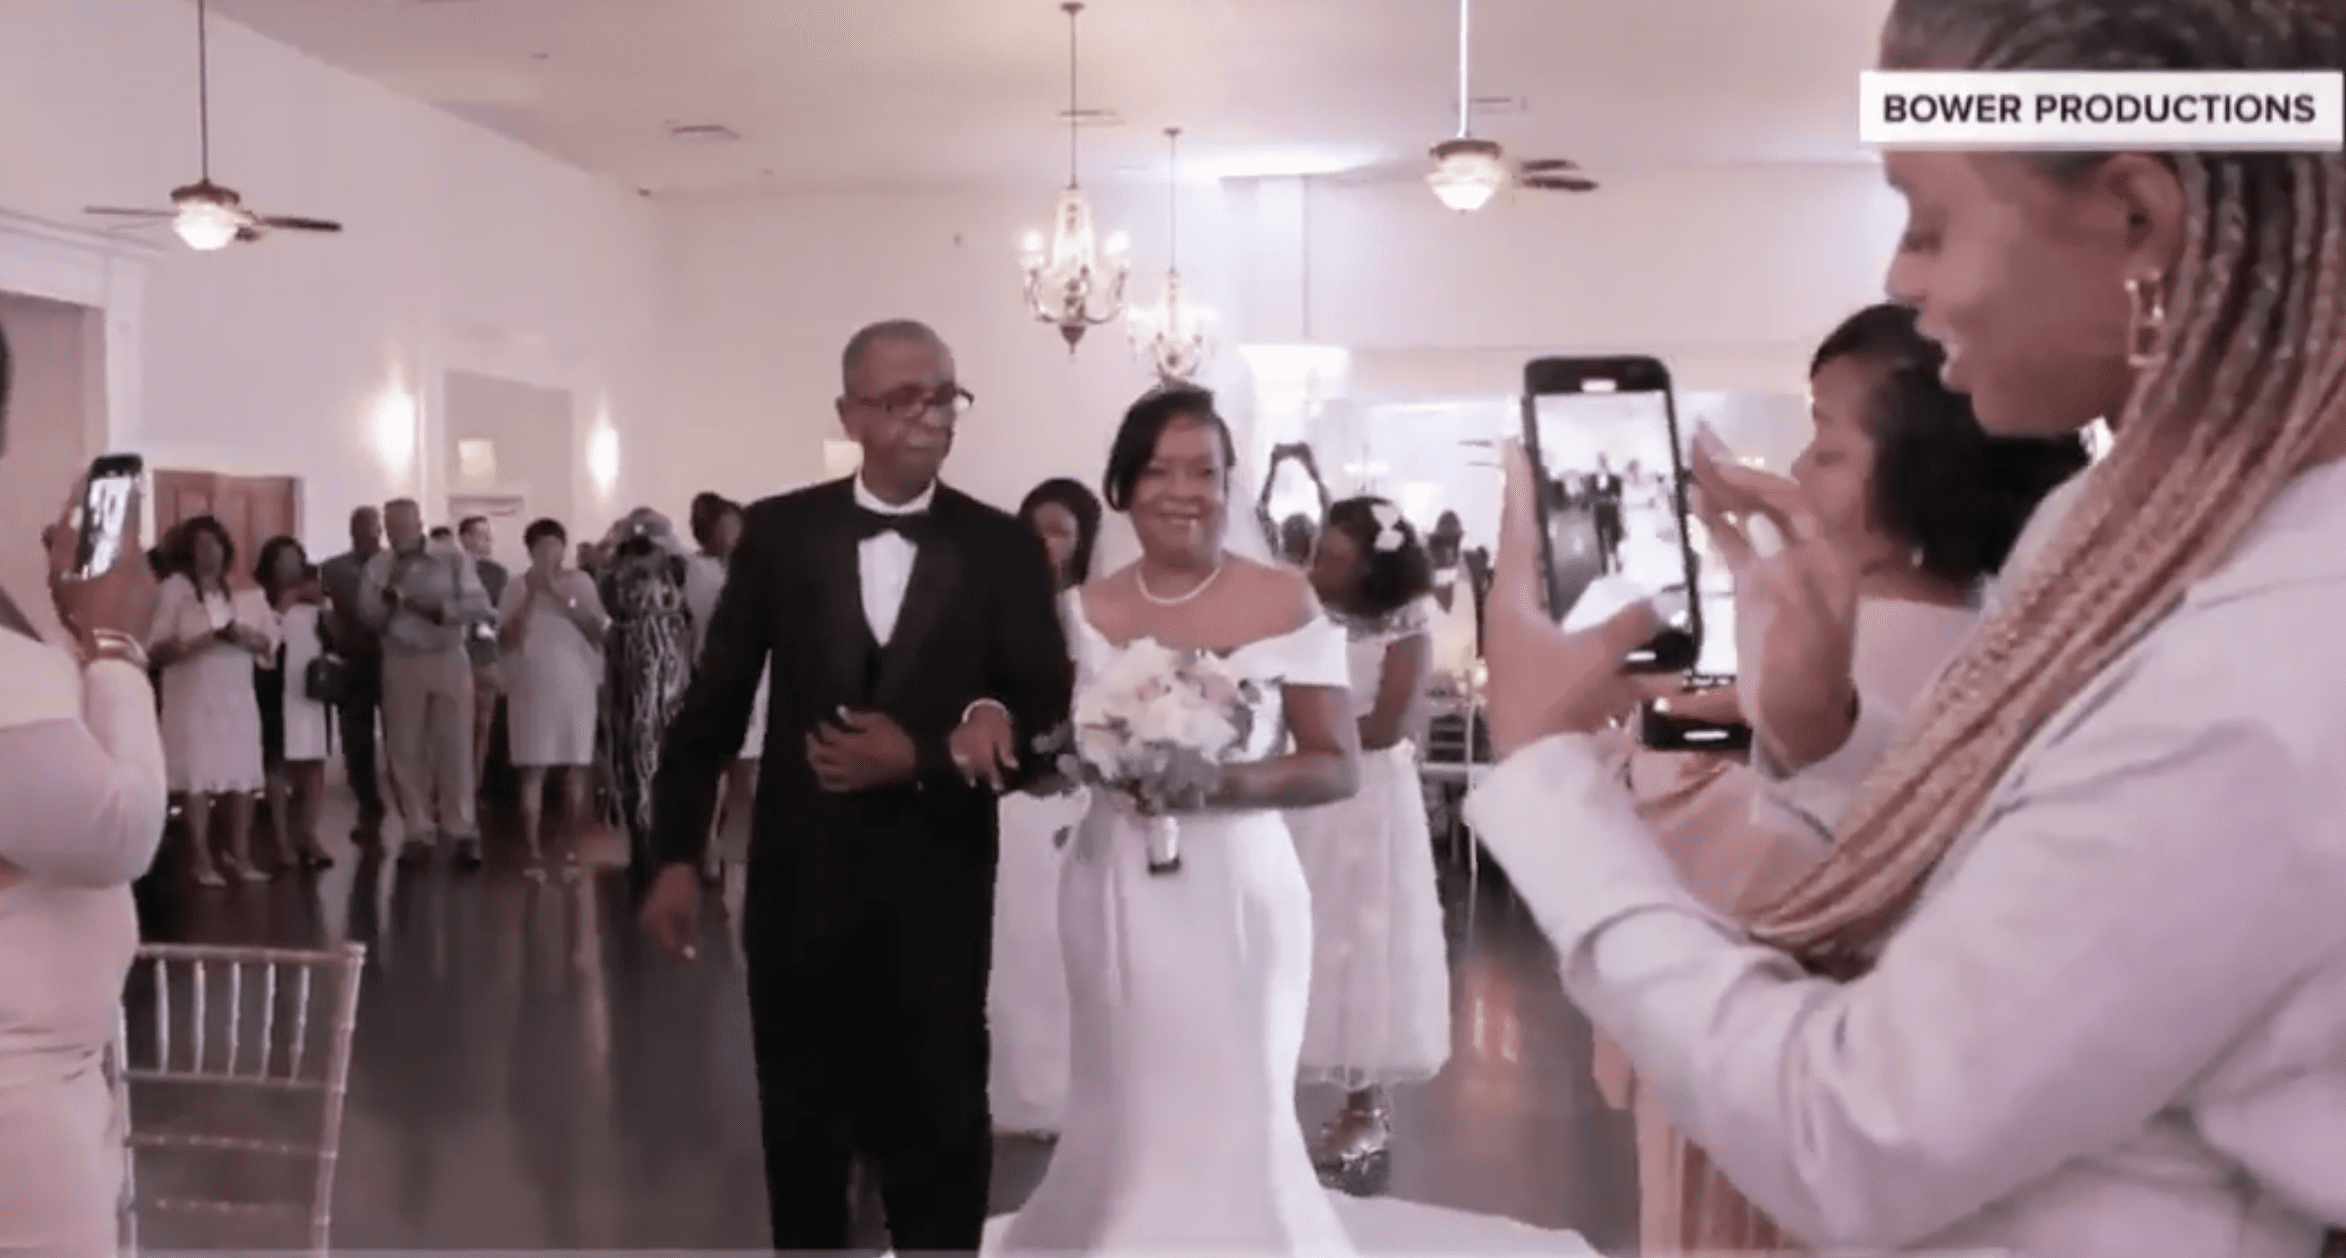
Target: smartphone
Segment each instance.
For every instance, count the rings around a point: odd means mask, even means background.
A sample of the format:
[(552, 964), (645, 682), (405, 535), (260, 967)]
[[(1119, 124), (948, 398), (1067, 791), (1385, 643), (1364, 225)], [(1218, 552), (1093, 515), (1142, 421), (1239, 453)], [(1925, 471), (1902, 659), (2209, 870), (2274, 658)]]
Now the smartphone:
[[(151, 519), (151, 494), (147, 491), (143, 458), (135, 454), (112, 454), (99, 457), (90, 466), (83, 498), (76, 511), (77, 544), (73, 575), (84, 580), (107, 573), (124, 558), (123, 550), (134, 520), (145, 522)], [(139, 535), (152, 538), (151, 526)]]
[(1638, 601), (1651, 601), (1664, 624), (1654, 638), (1625, 655), (1623, 668), (1633, 673), (1687, 672), (1704, 663), (1705, 634), (1702, 566), (1688, 524), (1688, 477), (1668, 369), (1658, 360), (1642, 356), (1539, 358), (1525, 364), (1522, 409), (1523, 442), (1536, 473), (1541, 558), (1549, 613), (1560, 622), (1577, 627)]
[(1661, 752), (1687, 752), (1708, 751), (1740, 754), (1749, 752), (1753, 733), (1747, 724), (1711, 722), (1668, 711), (1649, 700), (1640, 709), (1638, 741), (1644, 747)]

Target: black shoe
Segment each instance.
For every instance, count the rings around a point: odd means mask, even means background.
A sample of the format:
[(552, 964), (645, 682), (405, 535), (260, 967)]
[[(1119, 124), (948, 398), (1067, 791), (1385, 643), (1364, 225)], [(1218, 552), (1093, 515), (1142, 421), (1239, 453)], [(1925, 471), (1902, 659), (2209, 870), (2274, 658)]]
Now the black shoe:
[(484, 865), (484, 859), (481, 841), (477, 838), (457, 840), (455, 855), (456, 864), (459, 869), (469, 871), (478, 870)]

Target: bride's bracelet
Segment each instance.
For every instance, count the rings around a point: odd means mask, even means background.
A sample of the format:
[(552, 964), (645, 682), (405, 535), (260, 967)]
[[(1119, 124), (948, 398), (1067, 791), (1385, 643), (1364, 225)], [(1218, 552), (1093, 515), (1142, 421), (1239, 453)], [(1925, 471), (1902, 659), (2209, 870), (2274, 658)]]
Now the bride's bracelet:
[(92, 665), (102, 660), (117, 660), (131, 665), (144, 672), (150, 668), (150, 662), (145, 646), (131, 635), (114, 630), (100, 629), (90, 631), (84, 655), (84, 667)]

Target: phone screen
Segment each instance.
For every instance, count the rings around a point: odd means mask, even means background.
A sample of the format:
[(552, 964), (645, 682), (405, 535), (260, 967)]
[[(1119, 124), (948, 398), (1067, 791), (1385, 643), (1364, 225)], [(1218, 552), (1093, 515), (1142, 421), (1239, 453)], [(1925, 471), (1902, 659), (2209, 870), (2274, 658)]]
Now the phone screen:
[(1666, 621), (1663, 633), (1624, 662), (1633, 672), (1733, 672), (1731, 621), (1710, 625), (1725, 573), (1707, 579), (1684, 510), (1685, 465), (1665, 369), (1653, 359), (1624, 359), (1542, 359), (1526, 365), (1525, 436), (1539, 473), (1539, 508), (1551, 613), (1569, 628), (1590, 626), (1633, 604), (1650, 600)]
[(134, 455), (112, 455), (99, 458), (91, 467), (83, 500), (78, 510), (75, 576), (86, 579), (110, 572), (123, 557), (123, 550), (135, 513), (145, 510), (143, 460)]

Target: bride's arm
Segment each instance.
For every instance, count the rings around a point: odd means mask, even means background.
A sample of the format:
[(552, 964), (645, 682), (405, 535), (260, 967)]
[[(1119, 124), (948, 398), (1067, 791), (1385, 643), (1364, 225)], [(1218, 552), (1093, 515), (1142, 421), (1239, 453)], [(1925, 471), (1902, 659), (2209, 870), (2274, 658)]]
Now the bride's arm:
[(1287, 755), (1260, 761), (1227, 766), (1209, 806), (1228, 809), (1297, 808), (1331, 803), (1351, 797), (1358, 789), (1358, 727), (1351, 715), (1349, 693), (1344, 688), (1290, 684), (1283, 687), (1284, 712), (1293, 747)]

